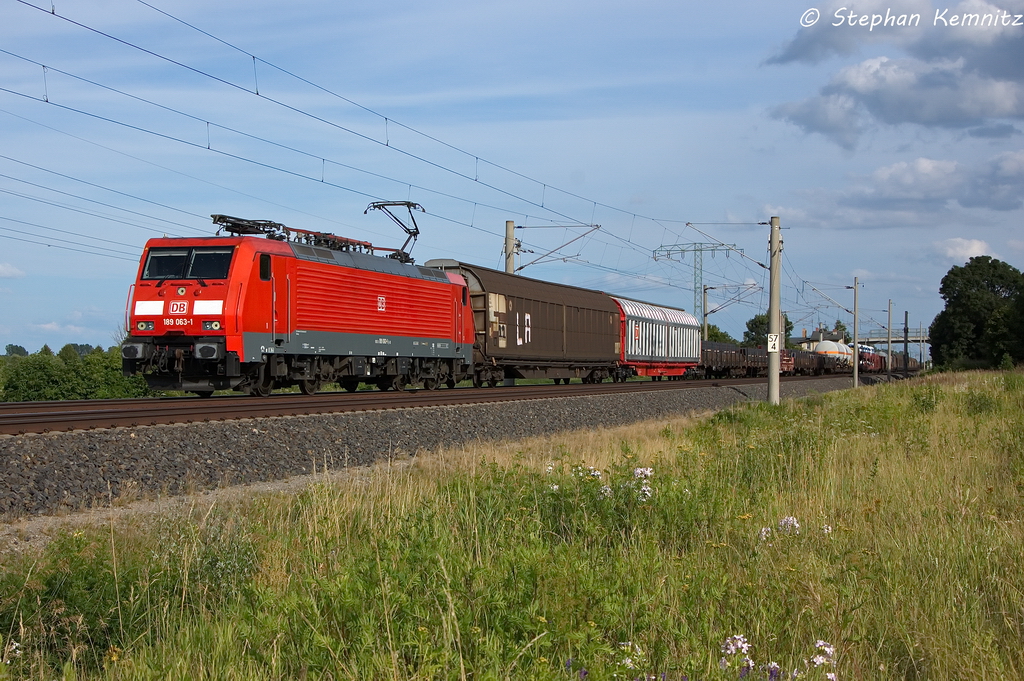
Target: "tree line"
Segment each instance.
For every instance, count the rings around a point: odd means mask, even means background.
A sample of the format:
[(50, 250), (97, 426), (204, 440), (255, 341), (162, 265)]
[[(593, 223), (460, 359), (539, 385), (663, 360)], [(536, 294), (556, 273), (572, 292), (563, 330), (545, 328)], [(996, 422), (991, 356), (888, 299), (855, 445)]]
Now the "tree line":
[(8, 344), (0, 362), (0, 400), (9, 402), (24, 401), (91, 399), (142, 397), (151, 394), (142, 377), (123, 377), (120, 349), (117, 345), (104, 350), (103, 346), (69, 343), (55, 353), (45, 344), (38, 352), (30, 354), (23, 346)]

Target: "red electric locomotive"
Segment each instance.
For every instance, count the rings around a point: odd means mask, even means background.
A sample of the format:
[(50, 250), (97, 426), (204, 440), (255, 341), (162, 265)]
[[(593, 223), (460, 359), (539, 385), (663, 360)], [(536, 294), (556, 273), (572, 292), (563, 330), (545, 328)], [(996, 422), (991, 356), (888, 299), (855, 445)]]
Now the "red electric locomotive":
[[(291, 229), (277, 223), (214, 215), (214, 221), (233, 236), (151, 239), (146, 246), (126, 313), (129, 336), (121, 346), (125, 375), (142, 372), (152, 388), (190, 391), (206, 396), (219, 389), (232, 389), (263, 396), (276, 387), (297, 385), (307, 394), (315, 393), (323, 382), (336, 382), (353, 392), (360, 382), (373, 382), (383, 390), (421, 381), (426, 388), (451, 385), (471, 375), (474, 331), (466, 281), (457, 274), (416, 266), (402, 248), (385, 257), (374, 255), (372, 245), (327, 234)], [(386, 208), (395, 204), (375, 204), (402, 225)], [(419, 232), (408, 230), (411, 240)]]

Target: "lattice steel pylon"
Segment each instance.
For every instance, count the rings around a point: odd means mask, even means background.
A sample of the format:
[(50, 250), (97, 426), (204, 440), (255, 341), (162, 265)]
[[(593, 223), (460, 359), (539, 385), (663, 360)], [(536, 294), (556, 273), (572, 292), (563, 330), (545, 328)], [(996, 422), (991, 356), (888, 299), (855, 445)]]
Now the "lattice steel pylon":
[(706, 251), (713, 254), (720, 251), (726, 253), (727, 257), (730, 251), (736, 251), (743, 253), (742, 249), (736, 248), (735, 244), (711, 243), (685, 243), (660, 246), (653, 251), (653, 256), (656, 261), (660, 258), (672, 260), (672, 256), (677, 254), (694, 253), (694, 284), (693, 291), (694, 299), (693, 312), (698, 321), (702, 321), (704, 312), (702, 296), (703, 288), (703, 255)]

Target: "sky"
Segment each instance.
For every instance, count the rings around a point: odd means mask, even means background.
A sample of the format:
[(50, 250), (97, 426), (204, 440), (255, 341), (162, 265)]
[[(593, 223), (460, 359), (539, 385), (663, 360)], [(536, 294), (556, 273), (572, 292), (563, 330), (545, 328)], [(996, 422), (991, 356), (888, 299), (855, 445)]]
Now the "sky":
[(418, 263), (444, 257), (501, 269), (505, 221), (515, 221), (523, 276), (576, 285), (695, 311), (694, 285), (708, 286), (708, 320), (739, 339), (749, 318), (767, 309), (767, 221), (777, 215), (783, 229), (783, 306), (797, 333), (840, 320), (851, 328), (857, 278), (861, 334), (884, 327), (891, 299), (894, 328), (927, 326), (943, 306), (938, 287), (948, 268), (984, 254), (1024, 267), (1024, 0), (819, 2), (718, 2), (566, 0), (304, 3), (167, 0), (0, 0), (0, 345), (59, 348), (66, 343), (114, 344), (142, 248), (149, 237), (214, 235), (211, 213), (265, 220), (398, 247), (406, 236), (379, 211), (364, 212), (372, 200), (415, 201), (421, 235), (411, 253)]

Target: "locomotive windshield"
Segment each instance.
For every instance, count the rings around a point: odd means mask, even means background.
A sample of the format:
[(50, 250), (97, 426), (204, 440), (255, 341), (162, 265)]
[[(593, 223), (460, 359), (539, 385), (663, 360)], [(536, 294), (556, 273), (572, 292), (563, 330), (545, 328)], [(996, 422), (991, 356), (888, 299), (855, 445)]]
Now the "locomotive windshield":
[(181, 248), (154, 248), (150, 249), (142, 276), (144, 280), (179, 279), (227, 279), (233, 251), (233, 247), (199, 247), (191, 248), (183, 247)]

